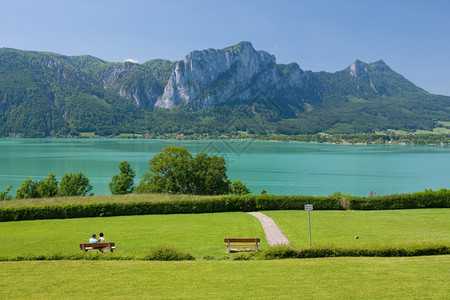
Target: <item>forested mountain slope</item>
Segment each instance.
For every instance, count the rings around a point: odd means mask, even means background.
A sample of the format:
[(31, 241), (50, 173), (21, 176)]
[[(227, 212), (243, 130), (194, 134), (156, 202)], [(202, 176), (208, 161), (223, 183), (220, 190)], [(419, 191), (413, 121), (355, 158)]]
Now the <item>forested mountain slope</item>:
[(411, 130), (424, 129), (430, 130), (437, 126), (437, 121), (450, 121), (450, 97), (431, 94), (418, 87), (391, 69), (382, 60), (368, 64), (357, 60), (344, 70), (334, 73), (303, 71), (296, 62), (287, 65), (277, 64), (274, 56), (264, 51), (256, 51), (249, 42), (242, 42), (232, 47), (191, 52), (183, 60), (176, 62), (158, 59), (139, 64), (129, 61), (122, 63), (114, 63), (90, 56), (66, 56), (52, 53), (27, 51), (4, 48), (0, 49), (0, 136), (33, 137), (56, 136), (75, 136), (83, 132), (93, 132), (99, 135), (116, 135), (120, 133), (147, 133), (154, 135), (181, 133), (232, 134), (238, 131), (262, 134), (272, 133), (297, 134), (324, 132), (333, 133), (354, 133), (393, 129)]

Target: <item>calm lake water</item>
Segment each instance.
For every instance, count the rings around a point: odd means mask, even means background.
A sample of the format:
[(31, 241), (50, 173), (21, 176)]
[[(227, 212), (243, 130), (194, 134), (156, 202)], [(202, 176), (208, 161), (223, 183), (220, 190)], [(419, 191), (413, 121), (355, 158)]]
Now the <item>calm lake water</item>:
[(108, 185), (113, 175), (119, 173), (118, 164), (124, 160), (128, 161), (136, 172), (136, 185), (148, 168), (148, 163), (151, 157), (160, 152), (167, 146), (184, 146), (193, 154), (205, 152), (211, 155), (221, 155), (227, 159), (228, 177), (232, 180), (240, 178), (255, 193), (260, 193), (262, 189), (272, 194), (329, 195), (336, 191), (364, 196), (373, 190), (379, 195), (416, 192), (431, 189), (450, 188), (450, 147), (376, 145), (362, 146), (246, 141), (187, 141), (165, 140), (85, 139), (0, 139), (0, 192), (13, 183), (10, 195), (14, 196), (16, 190), (25, 179), (41, 180), (51, 172), (60, 180), (65, 172), (82, 172), (89, 178), (95, 194), (110, 194)]

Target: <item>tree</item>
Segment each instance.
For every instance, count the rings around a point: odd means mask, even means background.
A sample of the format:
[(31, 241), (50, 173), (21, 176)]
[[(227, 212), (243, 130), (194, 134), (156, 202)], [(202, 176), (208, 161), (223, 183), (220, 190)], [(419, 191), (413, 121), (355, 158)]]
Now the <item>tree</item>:
[(86, 196), (92, 190), (92, 186), (89, 183), (89, 179), (84, 176), (82, 172), (79, 172), (75, 174), (69, 173), (70, 174), (65, 173), (61, 180), (60, 187), (60, 196)]
[(193, 194), (202, 195), (219, 195), (228, 194), (230, 190), (230, 182), (227, 177), (226, 172), (227, 171), (225, 158), (214, 155), (209, 157), (204, 153), (199, 153), (191, 160), (192, 182), (191, 190)]
[(122, 161), (119, 166), (120, 174), (116, 174), (112, 177), (112, 181), (109, 184), (110, 191), (113, 195), (126, 194), (132, 193), (134, 189), (134, 183), (135, 171), (131, 169), (130, 164), (126, 161)]
[(5, 190), (6, 191), (0, 192), (0, 201), (3, 200), (11, 200), (12, 197), (8, 195), (9, 191), (12, 189), (13, 185), (8, 186)]
[(23, 182), (21, 186), (16, 192), (16, 199), (37, 198), (47, 198), (56, 196), (58, 192), (58, 182), (55, 177), (55, 174), (49, 173), (48, 177), (40, 181), (34, 181), (30, 178), (28, 178)]
[(49, 173), (48, 177), (40, 181), (37, 185), (37, 191), (39, 195), (39, 197), (44, 198), (55, 197), (58, 193), (58, 182), (55, 177), (55, 174), (51, 173)]
[(239, 179), (232, 181), (231, 190), (231, 194), (238, 195), (244, 195), (251, 194), (251, 190), (248, 188), (247, 187), (245, 183), (244, 183)]
[(143, 178), (136, 190), (137, 193), (162, 193), (183, 194), (187, 194), (191, 193), (190, 184), (189, 184), (191, 172), (190, 171), (190, 162), (192, 157), (185, 147), (179, 147), (171, 146), (163, 149), (163, 152), (156, 155), (149, 162), (149, 169), (151, 173), (147, 173), (143, 175)]
[(18, 199), (36, 198), (40, 198), (40, 195), (38, 189), (38, 182), (34, 181), (30, 178), (28, 178), (21, 184), (21, 188), (17, 189), (15, 198)]
[(217, 195), (222, 194), (228, 194), (230, 189), (230, 184), (226, 174), (226, 162), (223, 157), (213, 156), (209, 157), (203, 153), (198, 154), (195, 158), (183, 147), (166, 147), (163, 151), (152, 158), (149, 163), (149, 170), (152, 172), (144, 174), (141, 182), (136, 189), (136, 193), (162, 193), (185, 194)]

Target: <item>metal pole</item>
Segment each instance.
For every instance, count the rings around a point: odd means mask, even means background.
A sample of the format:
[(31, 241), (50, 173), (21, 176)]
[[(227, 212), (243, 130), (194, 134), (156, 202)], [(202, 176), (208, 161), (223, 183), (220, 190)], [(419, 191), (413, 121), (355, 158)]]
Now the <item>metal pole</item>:
[(310, 212), (308, 209), (308, 214), (309, 230), (309, 243), (311, 247), (311, 225), (310, 216)]

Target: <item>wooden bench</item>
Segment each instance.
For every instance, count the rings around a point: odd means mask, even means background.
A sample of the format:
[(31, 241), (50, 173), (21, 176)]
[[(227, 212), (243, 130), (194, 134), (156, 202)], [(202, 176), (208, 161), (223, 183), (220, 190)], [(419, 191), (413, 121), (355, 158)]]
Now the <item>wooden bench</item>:
[(108, 251), (113, 252), (114, 249), (116, 249), (115, 242), (108, 242), (106, 243), (81, 243), (80, 245), (80, 249), (83, 251), (94, 250), (98, 250), (103, 252), (103, 250), (110, 250)]
[(225, 238), (224, 241), (227, 247), (227, 250), (230, 254), (231, 252), (250, 251), (258, 251), (259, 244), (260, 242), (260, 238)]

